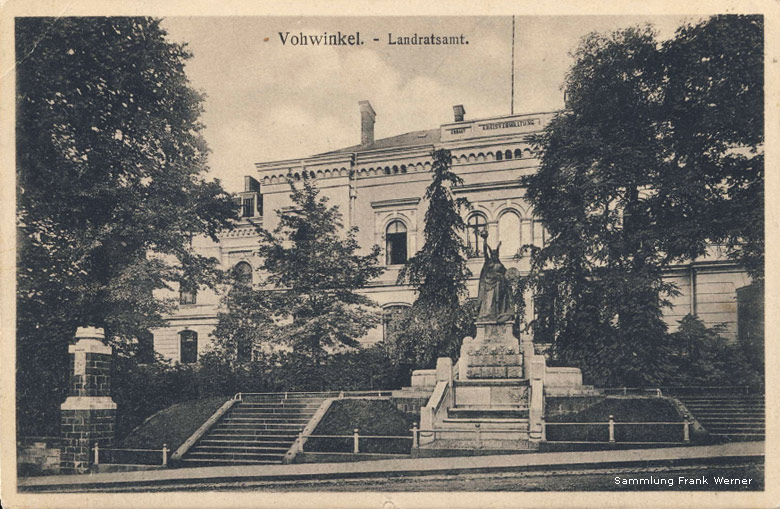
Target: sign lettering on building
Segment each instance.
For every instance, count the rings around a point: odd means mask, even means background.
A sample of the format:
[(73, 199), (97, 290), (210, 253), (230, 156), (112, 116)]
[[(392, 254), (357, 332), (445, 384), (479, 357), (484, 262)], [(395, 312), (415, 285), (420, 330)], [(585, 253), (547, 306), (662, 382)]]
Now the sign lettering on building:
[(518, 116), (487, 120), (462, 121), (452, 124), (442, 126), (442, 141), (446, 141), (517, 134), (523, 134), (541, 130), (555, 113), (542, 113), (531, 116)]

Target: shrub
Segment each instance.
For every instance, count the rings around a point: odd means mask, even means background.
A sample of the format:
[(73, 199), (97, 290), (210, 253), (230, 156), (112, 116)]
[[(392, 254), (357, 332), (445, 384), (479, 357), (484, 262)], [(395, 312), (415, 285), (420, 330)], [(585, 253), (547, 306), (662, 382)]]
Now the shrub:
[(673, 351), (672, 362), (675, 368), (667, 381), (667, 385), (763, 385), (763, 376), (747, 359), (742, 345), (738, 342), (729, 341), (721, 335), (726, 326), (719, 324), (708, 328), (699, 318), (688, 314), (680, 321), (678, 330), (671, 334)]

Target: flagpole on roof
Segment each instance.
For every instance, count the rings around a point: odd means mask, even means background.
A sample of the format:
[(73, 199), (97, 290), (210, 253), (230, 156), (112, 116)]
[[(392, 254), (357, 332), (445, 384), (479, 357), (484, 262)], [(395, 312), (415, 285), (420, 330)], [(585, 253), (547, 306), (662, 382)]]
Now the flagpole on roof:
[(511, 59), (511, 98), (510, 113), (514, 116), (514, 98), (515, 64), (515, 58), (514, 54), (515, 48), (515, 17), (513, 14), (512, 19), (512, 36)]

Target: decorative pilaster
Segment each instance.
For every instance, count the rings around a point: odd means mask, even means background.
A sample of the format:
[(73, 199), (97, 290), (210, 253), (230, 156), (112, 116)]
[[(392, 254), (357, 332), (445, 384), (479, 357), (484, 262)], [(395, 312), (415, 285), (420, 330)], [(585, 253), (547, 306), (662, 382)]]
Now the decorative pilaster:
[(96, 441), (102, 447), (109, 447), (113, 444), (115, 431), (116, 405), (110, 395), (112, 349), (104, 343), (105, 337), (103, 330), (91, 327), (80, 327), (75, 334), (76, 343), (69, 346), (70, 379), (68, 397), (61, 407), (61, 427), (63, 438), (63, 447), (61, 455), (61, 472), (66, 473), (83, 473), (88, 471), (90, 463), (90, 449)]

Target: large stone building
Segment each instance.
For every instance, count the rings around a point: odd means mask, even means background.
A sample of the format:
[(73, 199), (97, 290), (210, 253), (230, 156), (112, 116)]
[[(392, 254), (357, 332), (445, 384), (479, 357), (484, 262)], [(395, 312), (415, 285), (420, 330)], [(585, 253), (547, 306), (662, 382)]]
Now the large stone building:
[[(544, 227), (534, 216), (518, 178), (534, 172), (538, 164), (527, 141), (528, 135), (542, 129), (553, 116), (554, 112), (514, 115), (473, 120), (466, 119), (463, 106), (454, 106), (454, 120), (431, 130), (411, 132), (378, 140), (374, 139), (375, 112), (367, 101), (360, 101), (361, 144), (300, 159), (255, 163), (255, 175), (245, 177), (245, 190), (240, 195), (242, 219), (237, 228), (223, 235), (218, 244), (199, 238), (193, 248), (217, 258), (225, 268), (238, 266), (247, 279), (258, 283), (260, 262), (253, 254), (257, 244), (254, 223), (272, 231), (278, 220), (276, 211), (290, 206), (288, 179), (314, 179), (321, 192), (340, 208), (346, 225), (359, 227), (358, 239), (364, 250), (375, 244), (382, 246), (386, 272), (363, 291), (387, 311), (413, 303), (414, 291), (396, 284), (398, 272), (403, 263), (422, 246), (425, 208), (422, 198), (430, 180), (431, 154), (434, 149), (445, 148), (452, 152), (453, 168), (465, 182), (453, 192), (467, 198), (473, 206), (465, 218), (468, 226), (467, 240), (472, 256), (469, 264), (473, 277), (469, 284), (470, 295), (476, 296), (477, 280), (482, 262), (478, 231), (487, 229), (491, 244), (502, 241), (501, 254), (505, 265), (526, 273), (529, 267), (529, 257), (514, 257), (522, 244), (543, 244), (545, 235)], [(750, 284), (747, 274), (713, 249), (711, 256), (672, 268), (667, 274), (678, 286), (681, 293), (664, 316), (672, 327), (687, 313), (697, 314), (706, 324), (725, 323), (730, 337), (736, 335), (737, 319), (736, 289)], [(169, 320), (169, 326), (155, 331), (155, 349), (164, 356), (183, 362), (194, 362), (208, 345), (215, 324), (219, 300), (215, 292), (203, 290), (197, 292), (181, 291), (179, 309)], [(366, 344), (382, 340), (385, 327), (379, 327), (364, 338)]]

